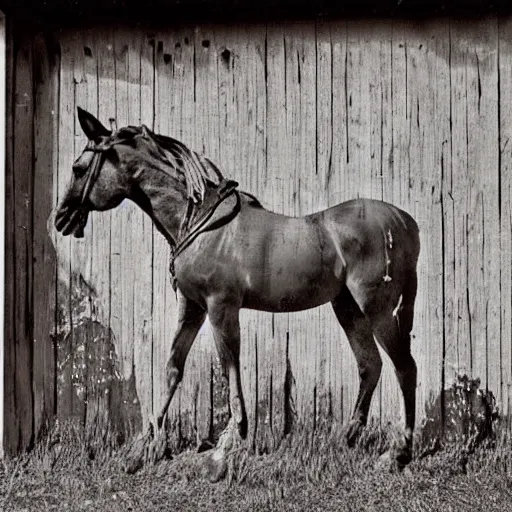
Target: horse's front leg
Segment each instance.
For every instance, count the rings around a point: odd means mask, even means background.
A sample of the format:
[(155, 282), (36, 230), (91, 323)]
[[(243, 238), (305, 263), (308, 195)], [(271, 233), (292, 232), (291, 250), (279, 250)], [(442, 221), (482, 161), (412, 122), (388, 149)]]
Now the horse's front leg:
[[(157, 418), (157, 423), (159, 430), (162, 425), (166, 413), (178, 385), (182, 378), (186, 359), (199, 330), (204, 322), (206, 314), (205, 310), (194, 302), (189, 300), (178, 292), (178, 326), (172, 344), (171, 354), (167, 364), (167, 393), (164, 404)], [(141, 468), (143, 464), (149, 460), (157, 461), (164, 456), (166, 444), (165, 432), (159, 431), (155, 432), (152, 426), (148, 432), (139, 436), (127, 450), (124, 463), (125, 469), (128, 473), (133, 473)]]
[(205, 310), (196, 303), (188, 299), (178, 290), (178, 326), (172, 343), (171, 354), (167, 363), (166, 371), (167, 385), (167, 393), (165, 402), (157, 419), (158, 429), (162, 426), (163, 420), (177, 388), (182, 379), (186, 359), (193, 343), (199, 331), (205, 320), (206, 314)]
[(247, 434), (247, 419), (240, 377), (240, 339), (239, 306), (231, 300), (216, 298), (208, 301), (208, 315), (213, 331), (215, 341), (222, 366), (229, 383), (229, 395), (230, 417), (227, 427), (220, 436), (216, 447), (210, 459), (210, 475), (212, 481), (217, 481), (224, 476), (227, 468), (226, 457), (236, 441), (238, 436), (245, 438)]

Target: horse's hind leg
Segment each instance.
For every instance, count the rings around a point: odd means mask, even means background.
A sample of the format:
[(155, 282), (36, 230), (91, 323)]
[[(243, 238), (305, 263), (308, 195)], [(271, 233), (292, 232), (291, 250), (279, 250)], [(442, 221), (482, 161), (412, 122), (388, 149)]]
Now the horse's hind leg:
[(404, 465), (411, 461), (412, 437), (415, 421), (415, 407), (417, 372), (417, 368), (411, 353), (411, 333), (413, 325), (414, 305), (417, 287), (417, 281), (416, 270), (407, 273), (396, 305), (386, 302), (386, 293), (376, 292), (363, 307), (378, 341), (389, 356), (395, 367), (397, 378), (403, 394), (406, 420), (406, 431), (405, 435), (406, 445), (397, 452), (397, 461)]
[(366, 425), (372, 396), (381, 374), (382, 362), (378, 349), (374, 340), (373, 333), (369, 323), (349, 291), (345, 289), (332, 303), (334, 311), (339, 322), (346, 334), (357, 361), (360, 380), (359, 392), (347, 434), (347, 440), (350, 447), (354, 444), (362, 428)]

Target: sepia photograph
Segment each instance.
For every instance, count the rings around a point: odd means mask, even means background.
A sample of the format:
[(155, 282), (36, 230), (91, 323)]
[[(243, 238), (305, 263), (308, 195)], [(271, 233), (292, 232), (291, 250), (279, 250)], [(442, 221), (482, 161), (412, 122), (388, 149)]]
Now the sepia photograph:
[(0, 229), (3, 240), (0, 271), (0, 512), (255, 511), (488, 512), (512, 509), (512, 3), (486, 0), (322, 0), (0, 0)]

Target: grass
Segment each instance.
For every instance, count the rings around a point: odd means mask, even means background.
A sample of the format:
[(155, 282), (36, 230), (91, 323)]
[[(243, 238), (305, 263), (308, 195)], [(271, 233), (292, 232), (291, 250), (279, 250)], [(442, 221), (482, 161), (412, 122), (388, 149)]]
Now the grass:
[(226, 481), (216, 484), (210, 484), (204, 469), (207, 453), (184, 452), (171, 459), (147, 466), (133, 476), (122, 472), (122, 450), (116, 449), (108, 436), (101, 436), (101, 441), (87, 440), (78, 429), (69, 426), (40, 443), (30, 453), (4, 462), (0, 477), (0, 511), (104, 511), (108, 512), (196, 510), (203, 511), (259, 510), (300, 511), (480, 511), (509, 510), (512, 502), (512, 450), (504, 433), (493, 443), (468, 451), (460, 441), (430, 452), (423, 446), (416, 447), (414, 462), (402, 472), (391, 472), (379, 464), (379, 455), (388, 448), (396, 435), (396, 429), (373, 427), (367, 429), (358, 445), (352, 449), (346, 447), (341, 426), (323, 427), (313, 434), (299, 429), (287, 437), (276, 450), (268, 454), (257, 454), (243, 446), (231, 455)]

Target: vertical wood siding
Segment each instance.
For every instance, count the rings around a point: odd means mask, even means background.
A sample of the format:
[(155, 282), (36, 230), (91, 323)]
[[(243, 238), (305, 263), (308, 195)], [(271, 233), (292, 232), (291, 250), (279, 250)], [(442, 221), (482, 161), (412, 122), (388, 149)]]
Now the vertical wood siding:
[[(176, 299), (168, 278), (169, 249), (143, 213), (127, 202), (112, 212), (92, 214), (83, 241), (56, 235), (50, 212), (63, 195), (74, 159), (86, 143), (76, 119), (76, 105), (97, 114), (106, 125), (114, 117), (119, 126), (145, 124), (207, 155), (269, 209), (289, 215), (305, 215), (355, 197), (381, 198), (409, 211), (419, 222), (422, 244), (419, 266), (419, 285), (412, 346), (418, 365), (418, 425), (428, 410), (441, 416), (439, 396), (461, 373), (477, 379), (496, 396), (501, 412), (509, 414), (511, 377), (512, 286), (511, 183), (512, 25), (509, 19), (488, 18), (477, 22), (446, 20), (423, 22), (365, 21), (186, 27), (158, 32), (104, 28), (58, 33), (53, 44), (42, 38), (17, 38), (11, 56), (7, 195), (6, 382), (6, 447), (13, 451), (30, 443), (52, 417), (73, 418), (89, 427), (110, 423), (123, 433), (144, 429), (162, 406), (165, 389), (165, 368), (176, 323)], [(284, 315), (242, 311), (242, 380), (249, 416), (251, 440), (259, 446), (271, 446), (297, 421), (312, 426), (329, 416), (341, 422), (349, 419), (358, 389), (358, 371), (347, 341), (328, 305), (305, 312)], [(227, 414), (226, 396), (210, 330), (206, 322), (190, 354), (183, 381), (168, 414), (175, 444), (211, 437)], [(372, 416), (395, 423), (403, 415), (400, 391), (386, 354), (384, 370), (372, 404)]]

